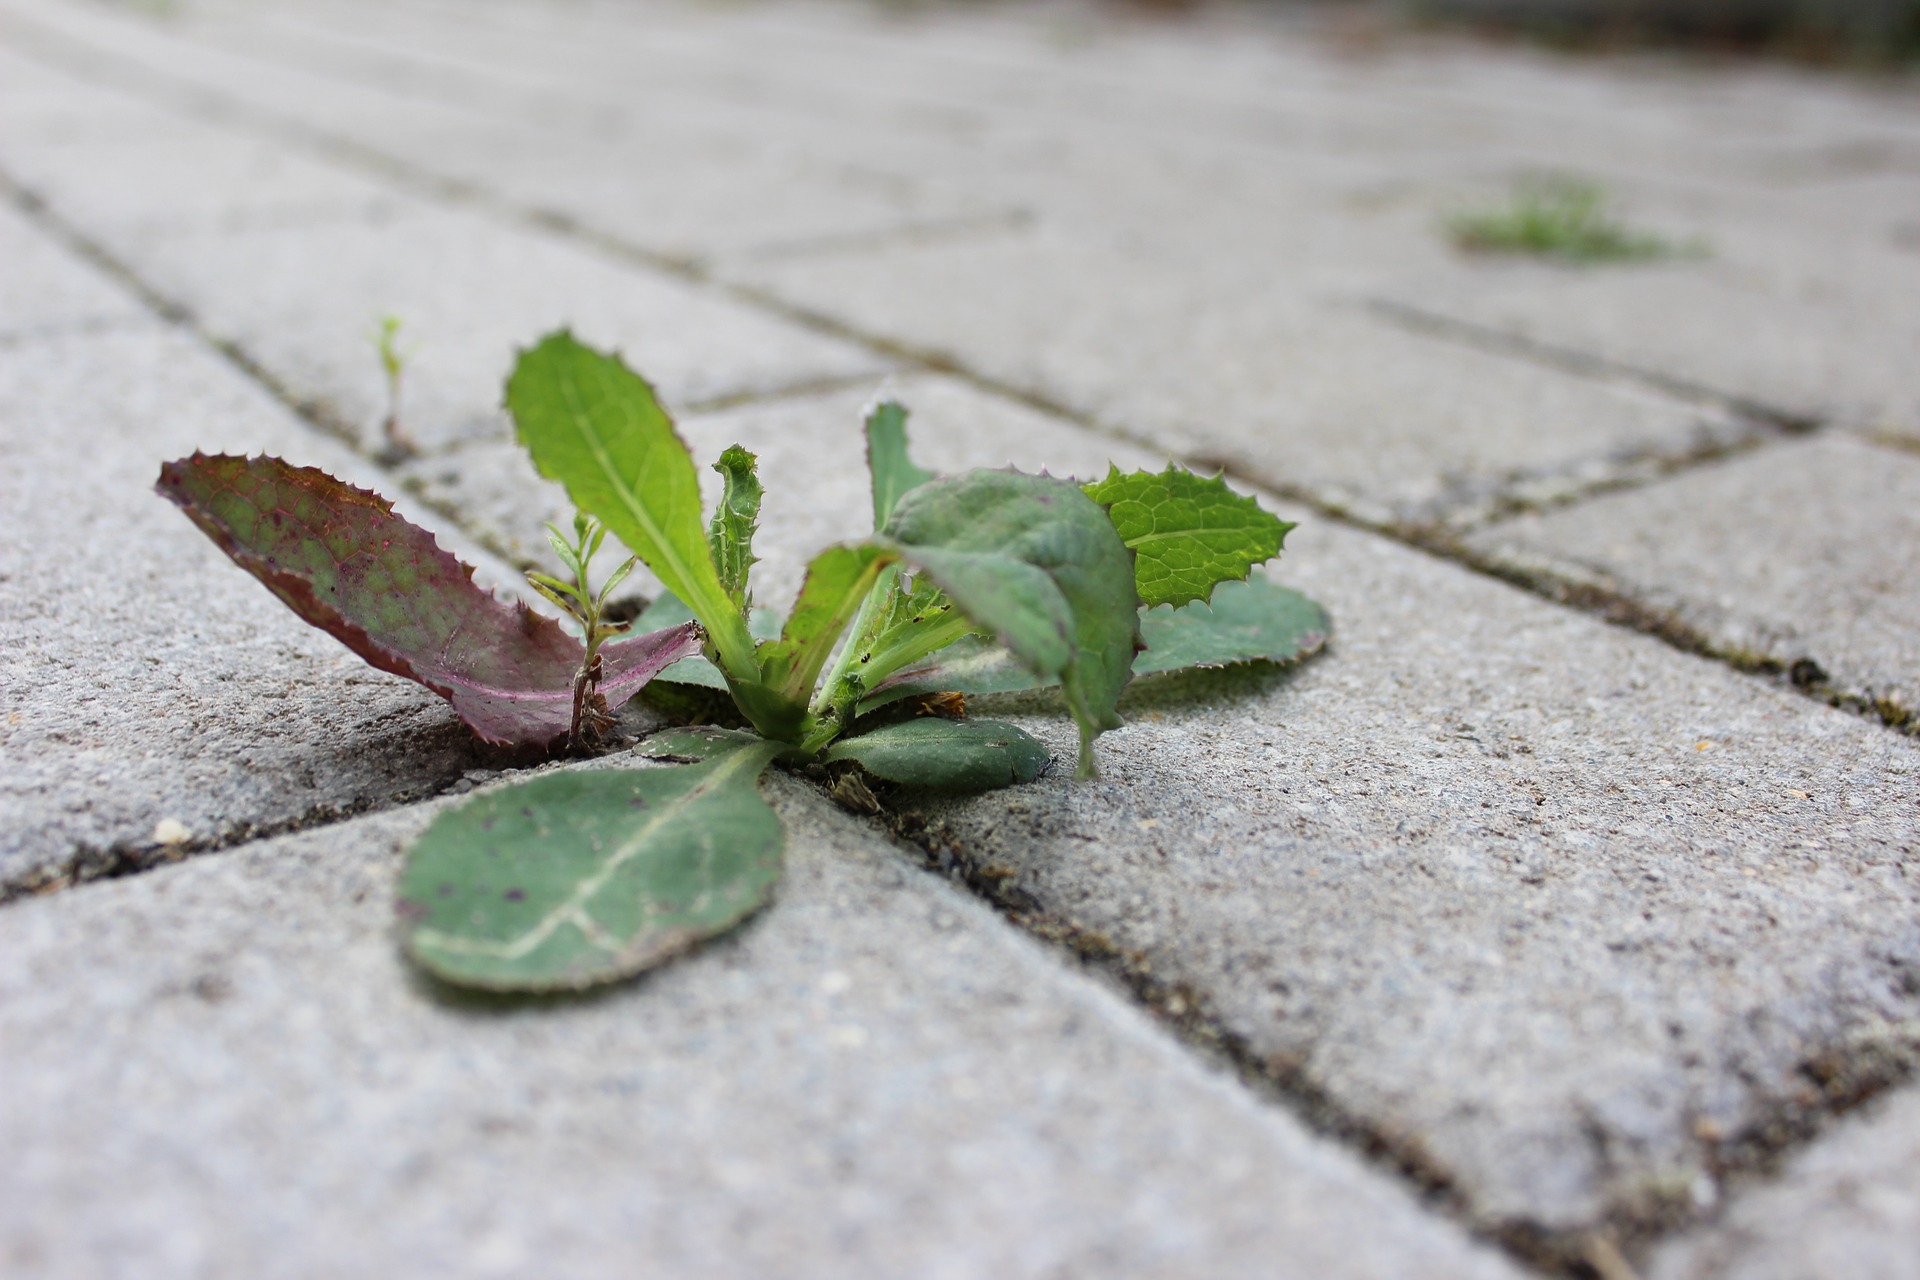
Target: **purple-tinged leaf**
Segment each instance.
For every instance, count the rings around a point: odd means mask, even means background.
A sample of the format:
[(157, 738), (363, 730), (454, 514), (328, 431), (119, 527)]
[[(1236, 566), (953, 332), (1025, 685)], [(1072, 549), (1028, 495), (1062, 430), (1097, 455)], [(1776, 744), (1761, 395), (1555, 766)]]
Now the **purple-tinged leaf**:
[[(552, 620), (496, 597), (472, 582), (473, 569), (439, 546), (430, 533), (395, 514), (387, 500), (312, 468), (295, 467), (278, 458), (195, 455), (163, 465), (156, 489), (183, 509), (199, 528), (302, 618), (336, 637), (375, 667), (416, 681), (449, 700), (459, 717), (488, 743), (545, 746), (568, 733), (572, 721), (573, 682), (584, 655), (584, 645)], [(612, 710), (668, 665), (701, 650), (700, 629), (689, 623), (603, 645), (600, 692)]]

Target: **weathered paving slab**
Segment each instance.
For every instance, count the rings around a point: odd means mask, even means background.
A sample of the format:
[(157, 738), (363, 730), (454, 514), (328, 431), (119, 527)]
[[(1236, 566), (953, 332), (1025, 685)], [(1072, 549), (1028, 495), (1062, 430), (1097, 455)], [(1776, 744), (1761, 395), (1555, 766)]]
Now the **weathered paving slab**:
[(211, 228), (158, 241), (133, 264), (164, 296), (184, 302), (209, 331), (236, 343), (295, 394), (316, 399), (374, 443), (387, 406), (383, 375), (368, 336), (383, 314), (398, 317), (404, 354), (403, 428), (422, 449), (509, 435), (500, 392), (516, 351), (554, 328), (569, 326), (585, 341), (618, 349), (676, 404), (768, 391), (879, 373), (890, 361), (651, 270), (608, 260), (560, 237), (462, 210), (418, 209), (392, 219), (238, 231)]
[(1920, 1093), (1909, 1088), (1850, 1117), (1795, 1157), (1775, 1183), (1751, 1190), (1712, 1226), (1662, 1247), (1648, 1269), (1649, 1280), (1800, 1280), (1807, 1277), (1847, 1277), (1851, 1280), (1908, 1280), (1916, 1271), (1915, 1241), (1920, 1239)]
[(572, 1001), (487, 1002), (450, 996), (407, 970), (390, 925), (395, 853), (439, 804), (360, 819), (122, 881), (13, 905), (0, 915), (0, 1146), (0, 1260), (12, 1274), (181, 1276), (562, 1275), (647, 1276), (978, 1276), (1513, 1277), (1509, 1264), (1419, 1207), (1398, 1184), (1199, 1066), (1115, 995), (1068, 970), (973, 901), (911, 867), (874, 832), (788, 779), (766, 784), (790, 832), (789, 872), (774, 906), (739, 933), (646, 979)]
[[(102, 332), (27, 340), (0, 348), (0, 436), (10, 464), (0, 471), (0, 667), (4, 669), (5, 709), (0, 735), (0, 889), (8, 891), (106, 871), (267, 829), (433, 793), (482, 762), (473, 740), (438, 698), (417, 686), (372, 670), (336, 642), (293, 617), (151, 490), (160, 462), (195, 450), (270, 451), (368, 483), (377, 479), (189, 337), (149, 320)], [(32, 252), (56, 260), (59, 251), (44, 239)]]
[[(1179, 454), (1223, 458), (1254, 479), (1301, 490), (1370, 519), (1433, 519), (1455, 509), (1470, 515), (1510, 486), (1539, 484), (1543, 476), (1589, 480), (1645, 455), (1680, 454), (1745, 433), (1745, 426), (1714, 410), (1407, 331), (1355, 307), (1288, 293), (1289, 286), (1221, 260), (1208, 271), (1072, 236), (1039, 231), (982, 243), (918, 245), (755, 266), (748, 274), (780, 297), (868, 332), (887, 334), (1074, 409), (1111, 428)], [(1077, 305), (1096, 288), (1108, 299), (1099, 308)]]
[(145, 310), (131, 296), (68, 255), (47, 252), (47, 239), (12, 206), (0, 203), (0, 259), (8, 263), (6, 288), (0, 291), (0, 344), (34, 335), (126, 322), (145, 315)]
[[(219, 95), (223, 110), (242, 104), (256, 123), (294, 121), (303, 133), (344, 139), (445, 181), (485, 177), (491, 189), (504, 177), (520, 198), (549, 211), (577, 202), (617, 211), (623, 220), (648, 228), (647, 247), (668, 256), (690, 260), (772, 239), (879, 233), (980, 211), (962, 192), (918, 191), (908, 178), (790, 157), (748, 130), (712, 130), (694, 113), (621, 143), (583, 142), (577, 135), (608, 133), (595, 119), (562, 116), (556, 128), (526, 127), (520, 100), (470, 91), (463, 106), (431, 101), (389, 85), (385, 72), (357, 81), (240, 55), (191, 39), (194, 23), (131, 23), (32, 0), (10, 0), (0, 14), (10, 14), (22, 46), (85, 65), (94, 76), (112, 80), (131, 70), (162, 92), (178, 93), (182, 82)], [(428, 82), (443, 85), (447, 68)]]
[[(1102, 782), (1082, 787), (1060, 778), (966, 802), (897, 801), (944, 823), (969, 863), (1016, 901), (1078, 929), (1083, 945), (1133, 956), (1159, 984), (1206, 1011), (1283, 1080), (1298, 1082), (1448, 1180), (1484, 1220), (1567, 1231), (1600, 1219), (1686, 1214), (1715, 1201), (1718, 1146), (1821, 1103), (1803, 1071), (1816, 1061), (1865, 1079), (1911, 1040), (1920, 946), (1912, 863), (1920, 852), (1920, 751), (1876, 726), (1381, 542), (1314, 521), (1292, 534), (1280, 577), (1326, 602), (1337, 624), (1330, 651), (1290, 676), (1225, 675), (1137, 691), (1125, 709), (1133, 724), (1101, 739)], [(1057, 716), (1021, 720), (1070, 755), (1072, 730)]]
[(1844, 437), (1791, 442), (1682, 473), (1668, 480), (1492, 527), (1468, 539), (1474, 549), (1522, 573), (1627, 597), (1694, 628), (1723, 650), (1799, 667), (1801, 682), (1825, 684), (1899, 714), (1920, 705), (1920, 456)]
[[(287, 156), (286, 146), (191, 122), (180, 122), (164, 146), (148, 138), (127, 145), (126, 155), (147, 156), (164, 183), (118, 163), (119, 148), (0, 147), (0, 159), (59, 215), (105, 243), (141, 277), (217, 337), (237, 344), (295, 395), (316, 401), (375, 446), (388, 407), (384, 380), (369, 337), (384, 314), (402, 320), (404, 426), (422, 448), (505, 433), (498, 386), (515, 348), (553, 327), (569, 323), (587, 340), (619, 347), (676, 401), (713, 399), (880, 372), (889, 361), (640, 266), (612, 263), (558, 236), (471, 212), (427, 206), (346, 169)], [(264, 156), (284, 183), (248, 177)], [(216, 179), (233, 176), (240, 188), (231, 192)], [(198, 183), (215, 154), (214, 177)], [(158, 217), (168, 234), (150, 233)], [(276, 220), (275, 211), (306, 216)]]

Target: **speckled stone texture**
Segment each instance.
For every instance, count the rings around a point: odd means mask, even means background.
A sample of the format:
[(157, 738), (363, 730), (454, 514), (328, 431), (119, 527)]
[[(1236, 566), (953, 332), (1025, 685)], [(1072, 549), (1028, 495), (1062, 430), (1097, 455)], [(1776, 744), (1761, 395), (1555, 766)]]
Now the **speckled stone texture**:
[(969, 898), (903, 863), (885, 841), (803, 786), (766, 783), (791, 836), (790, 868), (775, 905), (740, 932), (654, 977), (568, 1002), (477, 1000), (426, 985), (397, 954), (390, 906), (396, 852), (438, 806), (419, 806), (9, 908), (0, 915), (0, 1147), (0, 1260), (11, 1275), (186, 1277), (510, 1276), (536, 1271), (580, 1277), (803, 1277), (984, 1276), (1510, 1278), (1516, 1270), (1421, 1209), (1404, 1189), (1202, 1067), (1111, 992), (1069, 971)]

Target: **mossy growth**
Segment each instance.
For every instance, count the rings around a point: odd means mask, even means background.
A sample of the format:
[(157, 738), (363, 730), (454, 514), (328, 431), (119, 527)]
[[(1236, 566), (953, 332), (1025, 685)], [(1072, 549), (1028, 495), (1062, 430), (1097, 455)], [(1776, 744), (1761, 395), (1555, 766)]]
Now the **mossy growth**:
[(1609, 207), (1608, 196), (1598, 184), (1582, 180), (1558, 177), (1525, 181), (1516, 187), (1510, 201), (1504, 207), (1459, 213), (1447, 219), (1447, 229), (1458, 246), (1467, 251), (1535, 255), (1580, 265), (1664, 259), (1704, 254), (1704, 246), (1698, 243), (1681, 244), (1630, 228)]

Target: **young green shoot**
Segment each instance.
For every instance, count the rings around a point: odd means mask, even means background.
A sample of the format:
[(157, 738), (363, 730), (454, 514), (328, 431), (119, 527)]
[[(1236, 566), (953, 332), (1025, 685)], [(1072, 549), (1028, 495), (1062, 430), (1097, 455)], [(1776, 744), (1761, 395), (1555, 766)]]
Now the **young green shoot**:
[(592, 560), (606, 539), (606, 527), (591, 517), (576, 512), (571, 542), (555, 525), (547, 525), (549, 543), (571, 578), (566, 580), (537, 570), (526, 572), (530, 585), (568, 614), (579, 627), (585, 650), (581, 666), (574, 680), (574, 704), (567, 744), (576, 749), (600, 740), (612, 723), (605, 700), (597, 691), (605, 673), (599, 652), (605, 641), (628, 630), (631, 623), (606, 621), (605, 612), (608, 594), (624, 580), (639, 561), (631, 555), (612, 572), (596, 593), (590, 585), (589, 572)]
[(1453, 215), (1446, 224), (1456, 244), (1467, 251), (1541, 256), (1579, 265), (1664, 259), (1702, 251), (1699, 245), (1684, 246), (1628, 227), (1610, 208), (1607, 195), (1599, 185), (1588, 181), (1561, 177), (1531, 180), (1517, 185), (1507, 206)]
[(387, 409), (383, 419), (381, 460), (390, 464), (417, 455), (417, 448), (401, 424), (404, 377), (410, 353), (402, 351), (400, 345), (401, 319), (389, 312), (381, 317), (369, 338), (375, 348), (384, 381)]

